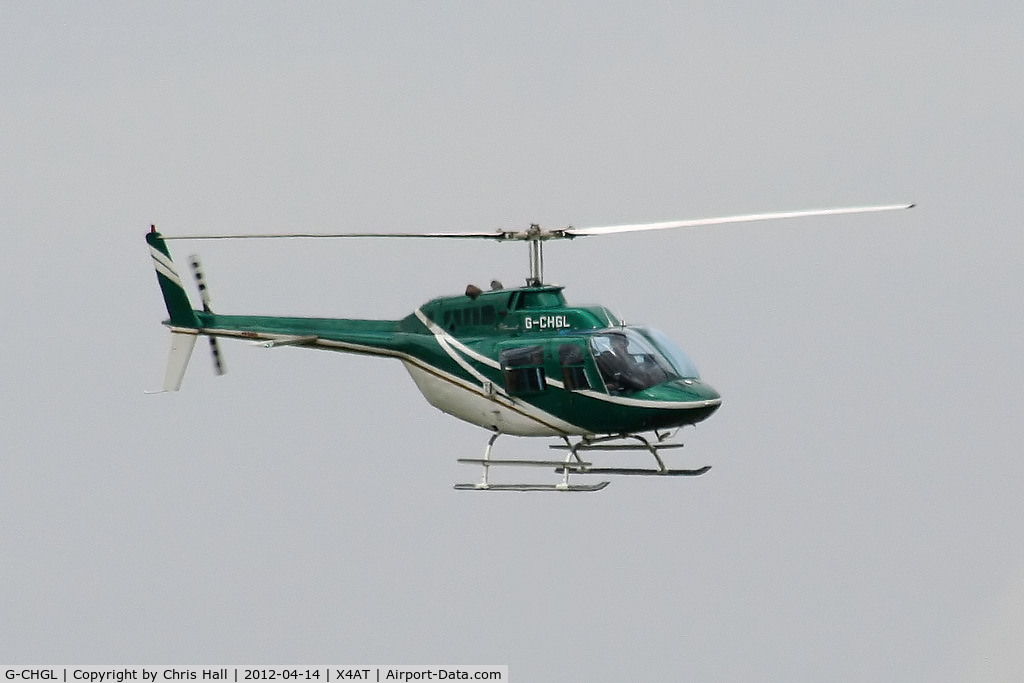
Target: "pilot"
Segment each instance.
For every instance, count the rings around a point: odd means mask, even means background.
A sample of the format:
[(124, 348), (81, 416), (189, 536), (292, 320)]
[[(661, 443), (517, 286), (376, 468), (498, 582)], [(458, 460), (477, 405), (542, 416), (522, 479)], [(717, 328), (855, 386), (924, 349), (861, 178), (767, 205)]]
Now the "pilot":
[(626, 391), (634, 391), (643, 388), (643, 381), (636, 375), (639, 369), (634, 358), (628, 351), (628, 341), (624, 334), (612, 334), (608, 336), (611, 344), (611, 348), (598, 354), (596, 361), (601, 374), (610, 393), (620, 393)]

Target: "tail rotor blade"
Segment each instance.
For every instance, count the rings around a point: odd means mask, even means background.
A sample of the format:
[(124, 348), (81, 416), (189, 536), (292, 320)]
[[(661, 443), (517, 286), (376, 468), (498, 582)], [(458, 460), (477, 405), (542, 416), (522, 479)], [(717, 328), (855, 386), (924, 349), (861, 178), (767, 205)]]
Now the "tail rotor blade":
[(210, 299), (202, 269), (200, 263), (198, 255), (194, 254), (190, 256), (190, 264), (192, 272), (197, 284), (202, 302), (204, 312), (211, 313)]
[[(193, 275), (196, 281), (203, 307), (204, 313), (212, 313), (210, 298), (198, 255), (194, 254), (190, 256), (190, 264)], [(216, 375), (223, 375), (225, 371), (223, 360), (216, 337), (210, 335), (209, 340), (214, 369)]]
[(222, 357), (219, 348), (218, 342), (216, 337), (210, 336), (209, 338), (210, 348), (212, 356), (215, 374), (219, 376), (225, 374), (226, 371), (224, 366)]

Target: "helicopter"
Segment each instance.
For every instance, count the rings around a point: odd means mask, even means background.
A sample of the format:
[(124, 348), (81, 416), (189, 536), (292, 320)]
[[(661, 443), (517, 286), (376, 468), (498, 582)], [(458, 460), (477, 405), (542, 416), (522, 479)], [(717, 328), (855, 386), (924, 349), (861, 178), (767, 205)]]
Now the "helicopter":
[[(454, 484), (457, 490), (586, 492), (602, 490), (611, 482), (577, 483), (578, 475), (663, 476), (700, 476), (711, 468), (669, 468), (660, 452), (684, 446), (672, 438), (680, 428), (702, 422), (720, 409), (722, 397), (700, 374), (684, 352), (665, 334), (650, 326), (629, 325), (602, 305), (570, 306), (561, 286), (544, 283), (544, 243), (590, 236), (783, 219), (912, 209), (913, 203), (750, 214), (665, 222), (581, 228), (531, 225), (526, 229), (466, 232), (378, 233), (370, 232), (200, 235), (164, 236), (153, 225), (145, 235), (168, 315), (171, 344), (161, 393), (179, 391), (198, 336), (208, 337), (217, 375), (225, 371), (217, 340), (221, 337), (245, 340), (265, 348), (296, 347), (399, 359), (428, 403), (446, 413), (491, 432), (481, 458), (458, 458), (459, 463), (483, 467), (480, 481)], [(213, 309), (198, 257), (190, 257), (203, 309), (194, 309), (168, 249), (169, 240), (282, 239), (291, 238), (478, 239), (528, 243), (529, 273), (524, 286), (506, 288), (494, 280), (488, 290), (470, 284), (462, 295), (432, 298), (401, 320), (380, 320), (216, 314)], [(493, 445), (501, 435), (556, 438), (549, 448), (566, 452), (564, 457), (526, 460), (492, 458)], [(490, 468), (508, 466), (550, 468), (562, 477), (556, 483), (499, 483), (491, 481)], [(654, 458), (651, 467), (597, 466), (588, 459), (591, 453), (642, 451)]]

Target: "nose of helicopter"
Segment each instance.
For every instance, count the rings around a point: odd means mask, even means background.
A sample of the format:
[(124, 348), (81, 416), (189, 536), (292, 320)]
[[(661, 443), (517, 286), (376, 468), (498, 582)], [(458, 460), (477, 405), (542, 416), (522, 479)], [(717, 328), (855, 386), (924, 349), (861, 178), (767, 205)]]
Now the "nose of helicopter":
[(692, 378), (683, 378), (667, 383), (671, 390), (679, 394), (680, 398), (676, 400), (709, 401), (720, 402), (722, 396), (711, 385), (700, 379)]
[(686, 410), (699, 414), (698, 420), (703, 420), (717, 410), (721, 403), (721, 395), (710, 385), (699, 379), (693, 378), (684, 378), (675, 380), (659, 385), (654, 389), (652, 398), (666, 402), (691, 404), (686, 406)]

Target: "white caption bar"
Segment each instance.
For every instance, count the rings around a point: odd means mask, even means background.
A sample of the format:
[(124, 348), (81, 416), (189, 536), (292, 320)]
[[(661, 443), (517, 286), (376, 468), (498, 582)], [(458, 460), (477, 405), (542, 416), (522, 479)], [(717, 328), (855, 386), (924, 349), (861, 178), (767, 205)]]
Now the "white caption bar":
[(399, 665), (239, 666), (235, 665), (187, 666), (77, 666), (59, 665), (55, 666), (0, 666), (3, 673), (2, 683), (124, 683), (128, 682), (169, 683), (179, 681), (201, 683), (343, 683), (349, 681), (388, 682), (437, 681), (508, 681), (508, 665)]

